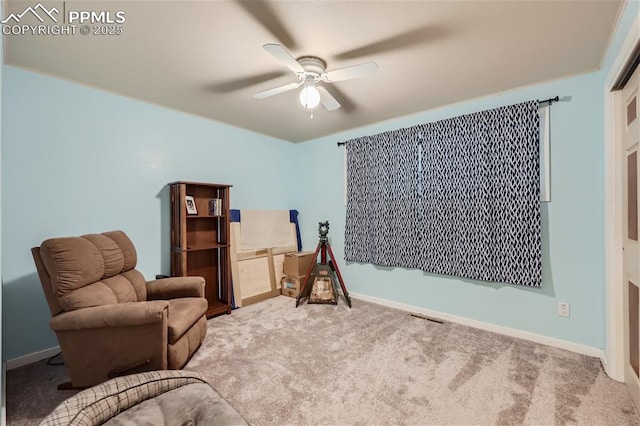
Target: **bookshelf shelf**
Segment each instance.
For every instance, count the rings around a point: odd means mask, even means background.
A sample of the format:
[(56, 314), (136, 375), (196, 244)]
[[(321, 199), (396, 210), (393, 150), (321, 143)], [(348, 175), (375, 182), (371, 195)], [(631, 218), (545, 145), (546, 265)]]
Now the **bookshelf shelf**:
[(188, 246), (185, 251), (195, 251), (210, 250), (214, 250), (222, 248), (225, 248), (230, 247), (226, 244), (207, 244), (209, 245), (193, 246)]

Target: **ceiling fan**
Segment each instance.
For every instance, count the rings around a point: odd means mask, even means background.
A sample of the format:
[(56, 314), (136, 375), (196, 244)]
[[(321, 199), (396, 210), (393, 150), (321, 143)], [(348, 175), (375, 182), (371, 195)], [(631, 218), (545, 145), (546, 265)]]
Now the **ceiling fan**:
[(301, 104), (308, 109), (313, 110), (321, 103), (329, 112), (340, 108), (340, 103), (323, 87), (322, 83), (328, 84), (334, 82), (370, 76), (377, 72), (379, 66), (374, 62), (369, 62), (330, 71), (326, 71), (326, 62), (316, 56), (304, 56), (296, 59), (284, 48), (280, 44), (263, 44), (264, 49), (271, 54), (297, 75), (298, 81), (294, 82), (255, 94), (253, 98), (262, 99), (299, 88), (303, 86), (299, 96)]

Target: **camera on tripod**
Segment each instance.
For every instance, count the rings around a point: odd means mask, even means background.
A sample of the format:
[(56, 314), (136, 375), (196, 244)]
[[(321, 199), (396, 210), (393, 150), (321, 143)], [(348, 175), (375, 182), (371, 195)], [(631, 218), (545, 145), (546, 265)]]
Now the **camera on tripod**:
[(318, 229), (320, 241), (327, 241), (327, 237), (329, 230), (329, 223), (330, 222), (327, 221), (323, 222), (319, 222), (319, 226)]
[[(296, 306), (297, 308), (303, 299), (307, 299), (307, 302), (313, 304), (338, 304), (338, 292), (337, 285), (334, 274), (341, 287), (343, 295), (345, 298), (350, 309), (351, 307), (351, 300), (339, 270), (332, 250), (328, 241), (329, 221), (324, 222), (319, 222), (318, 233), (319, 231), (319, 242), (313, 256), (314, 261), (309, 265), (302, 288), (296, 300)], [(320, 254), (320, 262), (316, 263), (318, 254)], [(315, 268), (314, 280), (310, 279)]]

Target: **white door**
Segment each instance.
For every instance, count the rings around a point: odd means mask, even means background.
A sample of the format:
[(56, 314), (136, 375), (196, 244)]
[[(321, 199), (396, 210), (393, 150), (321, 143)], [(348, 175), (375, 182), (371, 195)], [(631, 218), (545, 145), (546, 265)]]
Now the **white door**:
[(640, 296), (640, 277), (639, 210), (640, 155), (638, 151), (640, 140), (639, 95), (640, 67), (635, 72), (622, 91), (621, 101), (623, 102), (620, 124), (622, 128), (622, 149), (623, 191), (622, 195), (623, 203), (623, 250), (624, 254), (622, 291), (623, 295), (625, 355), (624, 367), (625, 381), (637, 407), (640, 408), (640, 320), (639, 316)]

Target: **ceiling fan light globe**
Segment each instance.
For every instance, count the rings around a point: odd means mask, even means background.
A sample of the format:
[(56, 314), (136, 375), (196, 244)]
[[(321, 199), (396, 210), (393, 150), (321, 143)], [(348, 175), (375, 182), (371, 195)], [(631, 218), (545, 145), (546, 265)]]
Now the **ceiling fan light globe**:
[(320, 101), (320, 94), (316, 88), (312, 86), (305, 86), (300, 93), (300, 101), (303, 107), (310, 109), (314, 109), (319, 105)]

